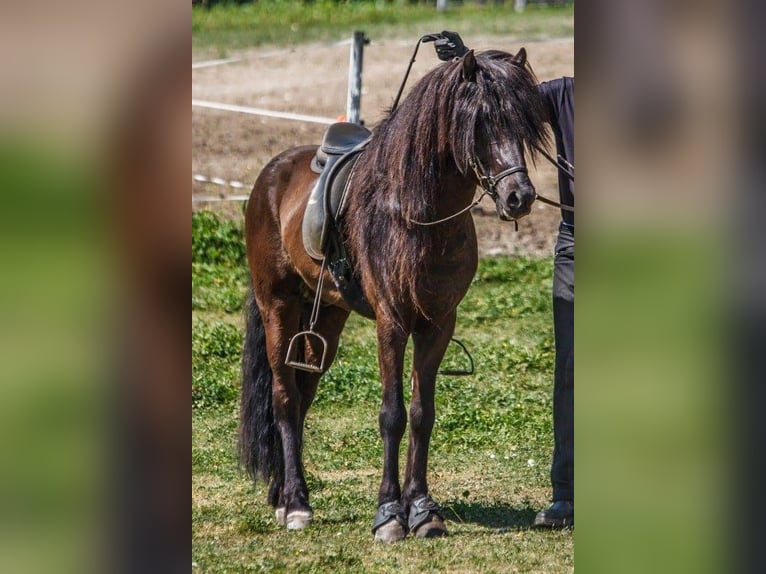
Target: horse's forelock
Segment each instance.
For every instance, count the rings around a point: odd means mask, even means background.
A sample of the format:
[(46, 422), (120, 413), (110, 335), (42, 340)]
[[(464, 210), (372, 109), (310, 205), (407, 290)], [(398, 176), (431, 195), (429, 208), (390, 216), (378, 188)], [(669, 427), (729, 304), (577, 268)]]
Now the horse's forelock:
[[(449, 155), (461, 173), (466, 173), (468, 159), (475, 154), (475, 144), (479, 135), (483, 134), (488, 141), (498, 141), (514, 136), (526, 147), (534, 162), (538, 147), (548, 147), (549, 136), (545, 126), (545, 115), (537, 87), (537, 80), (527, 61), (522, 67), (512, 62), (512, 54), (495, 50), (477, 53), (477, 73), (472, 81), (464, 80), (461, 73), (462, 65), (460, 60), (447, 63), (435, 69), (420, 81), (430, 89), (424, 91), (441, 98), (442, 106), (433, 107), (432, 111), (437, 113), (434, 118), (424, 117), (422, 106), (416, 108), (420, 121), (415, 126), (430, 119), (443, 122), (448, 117), (447, 133), (442, 132), (436, 144), (442, 162)], [(429, 149), (416, 149), (415, 154), (428, 153)], [(414, 88), (412, 95), (418, 95)]]

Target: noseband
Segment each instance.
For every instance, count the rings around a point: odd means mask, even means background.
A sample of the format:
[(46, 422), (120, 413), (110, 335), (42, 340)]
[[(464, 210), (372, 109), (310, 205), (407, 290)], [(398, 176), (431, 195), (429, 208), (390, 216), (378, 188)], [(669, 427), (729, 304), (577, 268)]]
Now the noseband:
[(501, 180), (513, 174), (520, 172), (527, 173), (527, 168), (523, 165), (514, 166), (506, 169), (495, 175), (488, 174), (485, 170), (477, 156), (469, 160), (469, 164), (476, 176), (480, 186), (486, 194), (490, 196), (493, 200), (498, 200), (496, 189)]
[[(486, 173), (478, 158), (474, 158), (469, 161), (470, 168), (472, 168), (485, 194), (490, 196), (493, 200), (497, 200), (496, 187), (502, 179), (518, 172), (528, 173), (526, 166), (515, 166), (504, 170), (494, 176)], [(559, 155), (559, 162), (554, 162), (544, 150), (537, 148), (566, 175), (574, 181), (573, 166)], [(574, 207), (557, 202), (540, 195), (536, 191), (535, 199), (554, 207), (574, 213)], [(518, 226), (517, 220), (514, 219), (516, 226)]]

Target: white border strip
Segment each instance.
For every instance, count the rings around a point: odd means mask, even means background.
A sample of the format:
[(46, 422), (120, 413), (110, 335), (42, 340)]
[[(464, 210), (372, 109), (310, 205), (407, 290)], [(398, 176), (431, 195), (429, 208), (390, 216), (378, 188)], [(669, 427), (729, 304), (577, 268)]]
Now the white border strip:
[(334, 119), (287, 112), (282, 112), (249, 107), (222, 103), (199, 100), (192, 99), (192, 106), (200, 107), (218, 110), (234, 112), (283, 119), (328, 125), (335, 123), (338, 121)]

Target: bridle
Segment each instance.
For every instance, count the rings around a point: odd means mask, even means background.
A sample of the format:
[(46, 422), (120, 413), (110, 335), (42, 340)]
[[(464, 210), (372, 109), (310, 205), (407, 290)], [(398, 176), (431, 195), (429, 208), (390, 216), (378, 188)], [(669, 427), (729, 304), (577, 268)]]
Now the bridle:
[[(495, 175), (487, 174), (478, 158), (478, 156), (469, 161), (469, 165), (473, 170), (484, 192), (481, 197), (488, 194), (493, 200), (497, 200), (496, 188), (500, 181), (506, 177), (518, 172), (527, 173), (527, 168), (523, 165), (516, 166), (508, 168)], [(538, 151), (556, 167), (569, 178), (574, 182), (574, 166), (559, 154), (556, 161), (542, 148), (535, 146)], [(560, 203), (542, 196), (536, 192), (535, 199), (539, 200), (543, 203), (574, 213), (574, 207)]]
[(513, 174), (521, 172), (527, 174), (527, 168), (523, 165), (514, 166), (506, 169), (495, 175), (489, 174), (484, 168), (478, 157), (474, 156), (468, 163), (476, 176), (480, 186), (484, 191), (485, 194), (490, 196), (494, 201), (498, 198), (496, 190), (498, 184), (505, 178)]
[[(478, 184), (482, 188), (482, 192), (477, 199), (467, 206), (459, 211), (447, 217), (428, 222), (421, 222), (408, 219), (407, 222), (421, 226), (430, 226), (440, 224), (455, 218), (463, 214), (479, 204), (485, 196), (489, 196), (493, 201), (497, 201), (498, 197), (496, 189), (499, 183), (505, 178), (520, 172), (527, 173), (527, 168), (523, 165), (512, 166), (494, 175), (486, 171), (483, 165), (477, 156), (474, 156), (468, 160), (468, 165), (475, 174)], [(518, 221), (513, 219), (516, 229), (518, 229)]]
[[(447, 217), (429, 222), (421, 222), (407, 219), (408, 223), (421, 226), (430, 226), (439, 224), (455, 218), (470, 210), (481, 202), (484, 197), (488, 196), (496, 201), (498, 197), (496, 188), (501, 180), (515, 173), (522, 172), (527, 173), (527, 168), (523, 165), (514, 166), (506, 169), (495, 175), (487, 173), (476, 155), (468, 160), (468, 164), (476, 176), (479, 185), (482, 189), (482, 193), (469, 205), (457, 212)], [(515, 224), (518, 229), (518, 221), (514, 219)]]
[[(497, 201), (498, 196), (496, 189), (499, 183), (505, 178), (518, 172), (528, 173), (527, 167), (523, 165), (512, 166), (494, 175), (487, 172), (477, 156), (474, 156), (468, 160), (468, 165), (473, 171), (482, 190), (478, 198), (461, 210), (447, 217), (429, 222), (422, 222), (406, 219), (409, 223), (421, 226), (430, 226), (439, 224), (455, 218), (470, 210), (479, 204), (485, 196), (489, 196), (493, 201)], [(545, 151), (538, 148), (548, 160), (571, 179), (574, 180), (573, 166), (559, 155), (559, 162), (552, 159)], [(560, 203), (542, 196), (536, 192), (535, 199), (552, 206), (574, 213), (574, 207)], [(516, 230), (518, 230), (518, 219), (513, 219)]]

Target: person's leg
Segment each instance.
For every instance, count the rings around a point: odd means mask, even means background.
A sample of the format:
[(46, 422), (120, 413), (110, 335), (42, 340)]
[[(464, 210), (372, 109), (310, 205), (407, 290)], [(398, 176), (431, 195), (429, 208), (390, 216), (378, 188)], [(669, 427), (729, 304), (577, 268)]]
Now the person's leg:
[(554, 504), (548, 509), (539, 513), (535, 521), (535, 525), (548, 526), (565, 526), (573, 524), (574, 475), (574, 237), (567, 229), (561, 229), (557, 243), (554, 264), (553, 299), (555, 346), (556, 352), (553, 405), (554, 449), (551, 477)]

